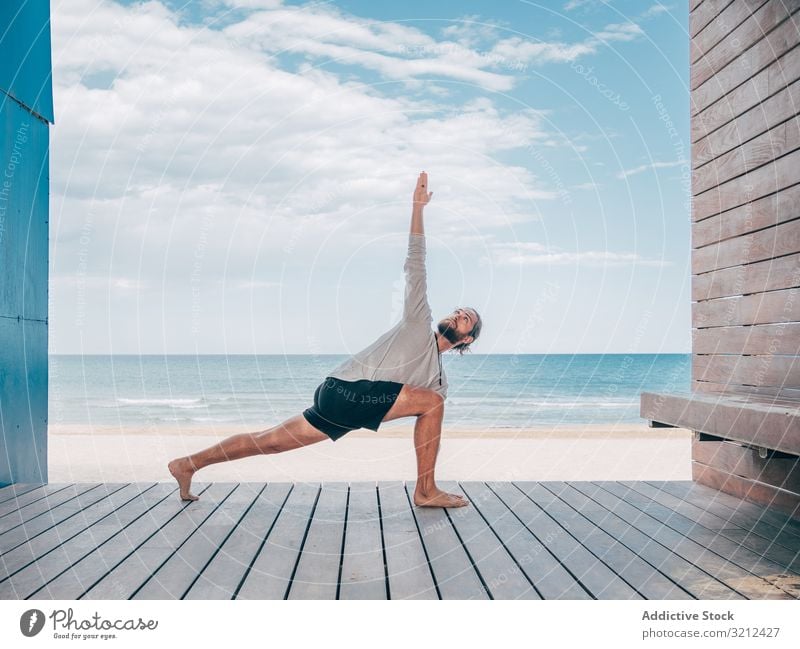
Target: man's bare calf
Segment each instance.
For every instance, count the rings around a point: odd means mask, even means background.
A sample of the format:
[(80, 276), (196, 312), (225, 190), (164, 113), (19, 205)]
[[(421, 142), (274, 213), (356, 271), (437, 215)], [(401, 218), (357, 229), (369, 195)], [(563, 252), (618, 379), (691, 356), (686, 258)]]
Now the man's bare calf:
[(468, 505), (469, 501), (461, 495), (447, 493), (436, 486), (434, 472), (440, 444), (441, 430), (444, 413), (444, 399), (433, 390), (404, 385), (391, 409), (387, 413), (383, 421), (409, 416), (417, 416), (414, 432), (414, 442), (416, 451), (418, 476), (413, 499), (416, 506), (441, 507), (459, 507)]
[(196, 471), (211, 464), (238, 459), (259, 454), (271, 454), (291, 450), (325, 440), (330, 439), (326, 434), (316, 429), (301, 415), (296, 415), (279, 425), (261, 432), (240, 434), (234, 435), (213, 446), (192, 455), (172, 460), (168, 465), (168, 469), (178, 482), (181, 499), (195, 501), (199, 498), (190, 492), (192, 477)]

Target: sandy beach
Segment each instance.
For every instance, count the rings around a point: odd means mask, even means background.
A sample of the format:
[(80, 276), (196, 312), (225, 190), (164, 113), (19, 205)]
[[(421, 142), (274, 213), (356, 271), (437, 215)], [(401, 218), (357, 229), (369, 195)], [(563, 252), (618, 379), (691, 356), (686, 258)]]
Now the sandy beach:
[[(692, 432), (686, 429), (650, 428), (644, 424), (557, 426), (514, 428), (472, 428), (464, 426), (443, 429), (436, 477), (445, 480), (691, 480), (690, 453)], [(205, 448), (232, 434), (264, 430), (264, 426), (228, 426), (154, 427), (50, 425), (49, 429), (49, 482), (85, 482), (172, 481), (166, 467), (167, 460)], [(364, 429), (353, 431), (335, 443), (327, 441), (280, 455), (256, 456), (207, 467), (197, 474), (202, 481), (345, 481), (414, 480), (415, 458), (412, 442), (413, 426), (412, 422), (388, 422), (377, 433)]]

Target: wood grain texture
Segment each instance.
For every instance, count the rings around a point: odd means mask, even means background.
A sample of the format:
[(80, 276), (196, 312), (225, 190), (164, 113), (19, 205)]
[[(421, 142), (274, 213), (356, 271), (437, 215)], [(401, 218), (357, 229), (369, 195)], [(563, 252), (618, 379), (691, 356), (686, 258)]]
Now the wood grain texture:
[(794, 254), (800, 251), (800, 221), (789, 221), (770, 228), (742, 235), (697, 249), (692, 252), (692, 273), (696, 275), (720, 269), (736, 267), (743, 264), (749, 264)]
[(749, 2), (733, 2), (714, 23), (715, 30), (705, 30), (702, 37), (690, 39), (691, 81), (691, 90), (696, 88), (748, 49), (789, 16), (791, 12), (791, 4), (797, 4), (796, 0), (791, 0), (788, 4), (756, 0)]
[(692, 143), (692, 167), (697, 168), (745, 143), (755, 137), (796, 116), (798, 103), (800, 99), (800, 80), (780, 88), (759, 104), (739, 114), (737, 118), (723, 125), (698, 141)]
[(800, 183), (780, 192), (748, 203), (722, 214), (692, 224), (692, 248), (699, 248), (786, 222), (800, 217)]
[(790, 51), (800, 43), (796, 14), (784, 21), (750, 48), (743, 52), (704, 83), (691, 92), (691, 119), (692, 141), (695, 142), (797, 79), (799, 73), (796, 54)]
[(644, 391), (641, 395), (640, 414), (642, 418), (671, 424), (675, 426), (703, 432), (723, 438), (756, 445), (800, 456), (800, 407), (770, 403), (770, 398), (753, 395), (703, 393), (661, 394)]
[(694, 170), (692, 174), (692, 194), (698, 195), (720, 184), (752, 171), (800, 148), (800, 119), (793, 118), (774, 127), (768, 131), (722, 155), (706, 164)]
[[(731, 474), (768, 484), (792, 492), (800, 496), (800, 456), (776, 456), (761, 458), (755, 449), (738, 443), (726, 441), (702, 441), (692, 439), (692, 459), (701, 463)], [(781, 531), (771, 528), (771, 534), (775, 537), (780, 535)], [(800, 551), (800, 540), (795, 537), (794, 542)]]
[(795, 151), (774, 161), (763, 165), (739, 177), (719, 185), (694, 197), (692, 203), (692, 220), (697, 221), (724, 212), (762, 197), (792, 186), (800, 182), (800, 151)]
[[(800, 336), (800, 323), (792, 322), (770, 325), (736, 326), (717, 328), (692, 329), (692, 349), (694, 354), (725, 354), (746, 355), (767, 353), (796, 355), (798, 348), (798, 340)], [(800, 396), (800, 386), (798, 389), (797, 396)]]

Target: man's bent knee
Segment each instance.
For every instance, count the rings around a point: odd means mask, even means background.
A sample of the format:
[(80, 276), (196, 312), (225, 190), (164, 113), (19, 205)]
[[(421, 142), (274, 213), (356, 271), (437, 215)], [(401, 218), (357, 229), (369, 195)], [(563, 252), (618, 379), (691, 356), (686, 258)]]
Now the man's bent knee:
[(394, 403), (381, 421), (387, 421), (407, 417), (417, 417), (425, 415), (443, 415), (444, 398), (438, 393), (427, 388), (408, 385), (404, 385)]

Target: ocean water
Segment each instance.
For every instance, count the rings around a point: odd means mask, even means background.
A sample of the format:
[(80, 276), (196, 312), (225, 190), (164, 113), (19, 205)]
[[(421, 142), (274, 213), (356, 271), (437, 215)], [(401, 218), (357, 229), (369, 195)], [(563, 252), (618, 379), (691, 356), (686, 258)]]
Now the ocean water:
[[(181, 426), (240, 424), (270, 427), (312, 405), (314, 389), (334, 367), (347, 357), (342, 355), (141, 355), (51, 355), (49, 359), (49, 424)], [(444, 424), (503, 428), (507, 427), (596, 423), (645, 423), (639, 416), (639, 394), (643, 391), (688, 389), (690, 384), (690, 354), (534, 354), (444, 355), (442, 360), (450, 382)]]

